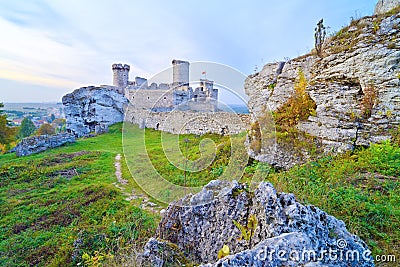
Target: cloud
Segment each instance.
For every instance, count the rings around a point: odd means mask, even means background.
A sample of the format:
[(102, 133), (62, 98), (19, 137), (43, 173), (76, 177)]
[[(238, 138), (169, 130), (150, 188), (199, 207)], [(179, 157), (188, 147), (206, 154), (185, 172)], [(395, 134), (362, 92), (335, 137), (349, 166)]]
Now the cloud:
[[(2, 31), (2, 41), (0, 45), (0, 78), (25, 82), (28, 93), (30, 84), (41, 85), (51, 88), (75, 88), (82, 85), (99, 84), (110, 84), (112, 79), (111, 64), (118, 62), (131, 64), (131, 77), (137, 76), (150, 77), (162, 70), (169, 67), (173, 58), (195, 61), (212, 61), (227, 64), (247, 74), (251, 73), (255, 64), (260, 66), (268, 61), (281, 60), (285, 57), (294, 57), (310, 50), (313, 45), (313, 30), (316, 22), (322, 17), (326, 18), (326, 24), (336, 29), (345, 24), (359, 6), (362, 11), (358, 12), (364, 16), (368, 7), (372, 12), (375, 0), (336, 1), (326, 2), (314, 0), (288, 0), (284, 2), (256, 1), (249, 3), (241, 1), (188, 1), (178, 0), (164, 1), (84, 0), (38, 0), (24, 1), (20, 0), (0, 1), (0, 27)], [(0, 83), (0, 90), (5, 90), (7, 85)]]

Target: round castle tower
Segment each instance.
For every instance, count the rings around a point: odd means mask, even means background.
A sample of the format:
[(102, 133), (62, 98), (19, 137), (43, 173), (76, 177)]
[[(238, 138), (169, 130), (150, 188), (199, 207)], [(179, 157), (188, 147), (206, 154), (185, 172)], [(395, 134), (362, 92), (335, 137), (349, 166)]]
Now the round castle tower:
[(114, 64), (112, 65), (113, 75), (113, 85), (118, 87), (125, 88), (128, 84), (129, 74), (130, 66), (126, 64)]
[(189, 83), (189, 67), (190, 63), (188, 61), (178, 60), (174, 60), (176, 59), (172, 60), (173, 70), (173, 86), (176, 87), (180, 86), (179, 87), (183, 86), (188, 87)]

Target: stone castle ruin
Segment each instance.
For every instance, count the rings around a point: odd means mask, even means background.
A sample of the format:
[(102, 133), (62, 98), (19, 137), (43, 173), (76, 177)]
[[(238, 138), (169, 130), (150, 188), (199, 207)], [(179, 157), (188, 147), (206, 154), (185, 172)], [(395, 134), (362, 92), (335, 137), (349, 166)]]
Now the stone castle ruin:
[(194, 83), (190, 83), (190, 62), (181, 60), (172, 60), (172, 83), (149, 83), (147, 79), (137, 76), (133, 81), (129, 80), (130, 65), (124, 64), (112, 64), (113, 78), (113, 85), (90, 86), (80, 88), (71, 93), (64, 96), (62, 100), (67, 121), (67, 130), (79, 137), (86, 136), (92, 133), (101, 133), (107, 130), (109, 125), (122, 121), (126, 121), (138, 125), (142, 128), (152, 128), (178, 134), (185, 133), (203, 134), (209, 132), (223, 134), (230, 134), (245, 131), (250, 119), (249, 115), (237, 114), (229, 112), (224, 112), (218, 109), (218, 89), (214, 87), (214, 81), (202, 79)]
[(214, 82), (207, 79), (200, 79), (196, 88), (192, 88), (189, 83), (189, 72), (190, 62), (181, 60), (172, 60), (173, 70), (173, 78), (172, 83), (162, 83), (158, 84), (153, 82), (149, 86), (147, 78), (135, 77), (134, 81), (129, 81), (129, 74), (130, 66), (125, 64), (112, 64), (113, 76), (113, 86), (120, 88), (119, 91), (125, 94), (135, 108), (139, 108), (150, 109), (154, 111), (164, 112), (173, 110), (179, 106), (187, 110), (191, 108), (184, 105), (191, 102), (203, 103), (202, 107), (211, 111), (216, 111), (215, 103), (218, 99), (218, 89), (214, 87)]

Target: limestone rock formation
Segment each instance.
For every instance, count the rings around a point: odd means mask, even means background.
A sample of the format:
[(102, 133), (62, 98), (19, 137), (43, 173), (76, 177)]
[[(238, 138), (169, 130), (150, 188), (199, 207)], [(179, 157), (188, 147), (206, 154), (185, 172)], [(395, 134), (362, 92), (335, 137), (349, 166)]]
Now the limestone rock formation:
[(382, 14), (390, 11), (400, 5), (400, 0), (378, 0), (378, 2), (375, 7), (375, 13), (373, 14)]
[[(249, 107), (257, 116), (262, 116), (268, 106), (274, 111), (284, 104), (294, 91), (293, 84), (297, 76), (298, 68), (302, 69), (308, 82), (307, 91), (317, 106), (314, 114), (304, 121), (300, 121), (296, 128), (303, 133), (310, 135), (324, 153), (341, 152), (353, 149), (357, 146), (363, 146), (389, 139), (391, 130), (399, 127), (400, 117), (400, 36), (400, 14), (390, 15), (386, 15), (367, 17), (354, 21), (325, 42), (324, 54), (323, 58), (310, 54), (282, 63), (267, 64), (260, 72), (248, 77), (245, 84), (245, 89), (250, 98)], [(295, 150), (278, 141), (275, 154), (267, 153), (270, 149), (266, 147), (258, 154), (250, 151), (256, 158), (270, 163), (278, 167), (288, 168), (296, 164), (304, 162), (309, 155), (300, 150), (295, 156), (290, 152)], [(292, 158), (290, 162), (286, 160)]]
[(119, 122), (124, 121), (124, 110), (128, 103), (127, 99), (121, 92), (119, 87), (109, 86), (103, 86), (97, 87), (91, 86), (89, 87), (82, 87), (64, 96), (62, 100), (64, 107), (64, 111), (66, 118), (66, 126), (68, 131), (74, 134), (78, 137), (86, 136), (90, 134), (91, 132), (100, 133), (107, 131), (109, 125)]
[[(144, 249), (137, 259), (140, 266), (179, 266), (190, 263), (205, 266), (298, 266), (304, 264), (304, 266), (374, 266), (370, 253), (365, 243), (358, 237), (348, 232), (343, 222), (331, 216), (314, 206), (305, 206), (297, 202), (293, 194), (277, 193), (270, 183), (263, 182), (253, 191), (243, 184), (232, 182), (212, 181), (195, 195), (189, 195), (182, 199), (169, 205), (157, 230), (157, 236), (149, 240)], [(243, 226), (249, 223), (249, 218), (253, 218), (253, 233), (250, 238), (240, 238), (243, 234), (234, 221)], [(218, 252), (226, 244), (230, 250), (230, 255), (218, 260)], [(340, 256), (349, 254), (360, 255), (355, 257)]]
[(64, 133), (53, 135), (45, 135), (28, 137), (21, 140), (15, 148), (13, 149), (18, 157), (22, 156), (26, 156), (44, 151), (53, 148), (61, 146), (67, 143), (71, 143), (75, 142), (75, 138), (74, 134)]

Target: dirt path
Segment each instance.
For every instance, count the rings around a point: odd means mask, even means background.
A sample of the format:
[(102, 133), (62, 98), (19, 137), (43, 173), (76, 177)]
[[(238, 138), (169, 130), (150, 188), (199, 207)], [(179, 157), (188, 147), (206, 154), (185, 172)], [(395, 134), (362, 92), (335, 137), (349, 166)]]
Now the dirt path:
[(121, 163), (121, 154), (117, 154), (115, 158), (114, 167), (115, 165), (115, 175), (117, 179), (118, 182), (113, 182), (114, 186), (121, 190), (126, 197), (125, 200), (129, 201), (134, 200), (140, 198), (142, 198), (141, 208), (154, 212), (159, 212), (161, 208), (156, 204), (150, 201), (146, 194), (137, 194), (135, 190), (134, 190), (130, 193), (125, 192), (125, 187), (123, 186), (128, 184), (128, 180), (122, 178)]
[(121, 164), (120, 159), (121, 161), (121, 155), (119, 154), (117, 154), (115, 158), (115, 160), (114, 164), (116, 171), (115, 169), (115, 174), (119, 183), (122, 185), (126, 185), (128, 182), (128, 181), (122, 178)]

